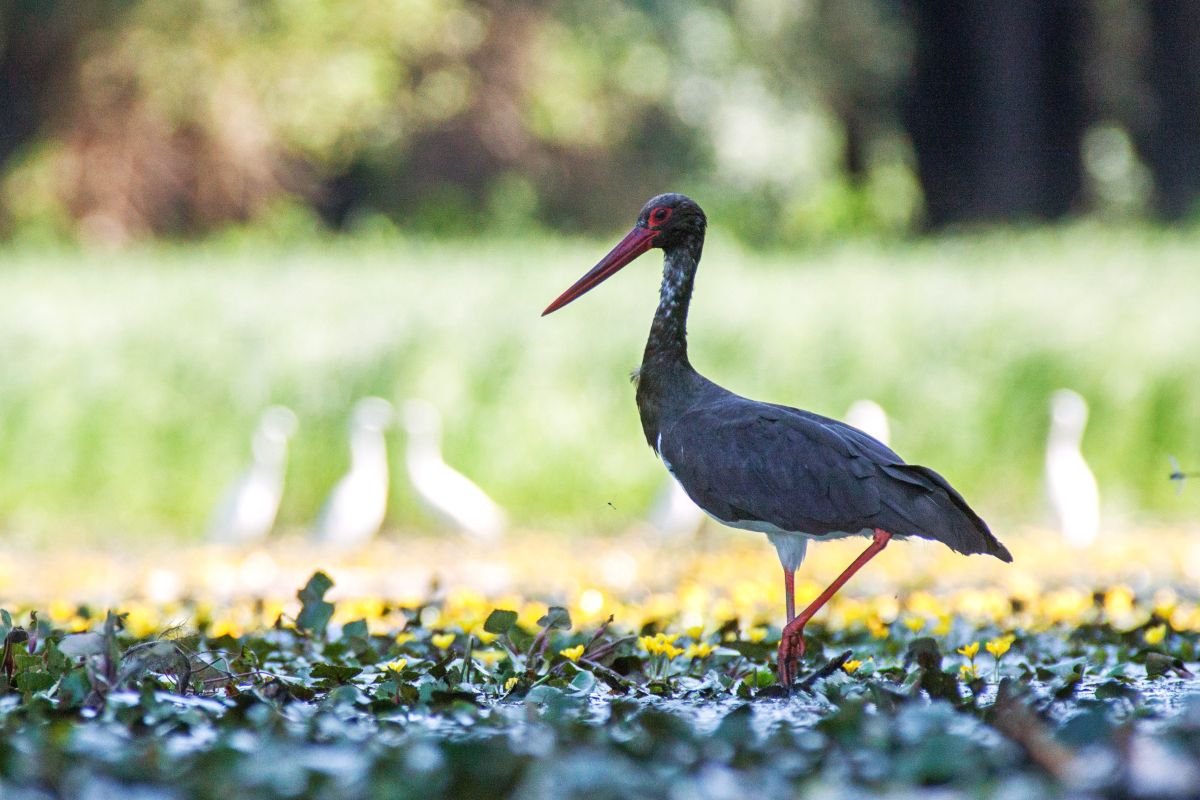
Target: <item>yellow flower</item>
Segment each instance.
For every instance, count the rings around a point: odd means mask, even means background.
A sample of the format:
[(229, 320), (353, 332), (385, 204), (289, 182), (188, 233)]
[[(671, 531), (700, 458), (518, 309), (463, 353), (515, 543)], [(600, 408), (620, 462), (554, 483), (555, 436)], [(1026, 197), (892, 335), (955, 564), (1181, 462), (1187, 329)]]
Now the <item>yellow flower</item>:
[(214, 638), (225, 636), (240, 637), (243, 632), (242, 627), (234, 620), (228, 617), (222, 617), (213, 621), (209, 630), (209, 635)]
[(843, 663), (842, 669), (849, 674), (853, 674), (855, 672), (861, 667), (863, 662), (860, 660), (851, 659)]
[(908, 611), (919, 616), (939, 616), (945, 612), (942, 602), (928, 591), (917, 591), (908, 597), (906, 604)]
[(695, 625), (686, 629), (685, 633), (690, 638), (698, 641), (703, 635), (704, 627), (701, 625)]
[(1153, 599), (1153, 610), (1156, 615), (1164, 619), (1169, 618), (1176, 607), (1178, 603), (1178, 597), (1174, 590), (1167, 588), (1157, 590)]
[(653, 636), (641, 636), (638, 641), (640, 646), (650, 655), (656, 655), (661, 652), (662, 646), (660, 642)]
[(681, 655), (685, 652), (683, 648), (677, 647), (667, 642), (663, 647), (662, 651), (666, 656), (668, 660), (672, 660)]
[(1134, 607), (1135, 593), (1131, 588), (1125, 585), (1120, 585), (1110, 588), (1104, 598), (1104, 607), (1110, 618), (1119, 617), (1131, 613)]
[(158, 622), (154, 609), (147, 605), (137, 604), (127, 610), (124, 622), (126, 630), (138, 638), (145, 638), (158, 631)]
[(415, 634), (405, 631), (396, 635), (395, 640), (394, 639), (396, 645), (402, 646), (415, 639)]
[(974, 660), (979, 651), (979, 642), (973, 642), (957, 649), (958, 653), (970, 659)]
[(665, 653), (669, 650), (677, 650), (682, 653), (682, 649), (673, 647), (673, 643), (679, 638), (679, 634), (667, 634), (660, 632), (651, 636), (643, 636), (639, 637), (639, 645), (651, 655), (657, 655)]
[(503, 651), (497, 650), (474, 651), (473, 657), (484, 664), (490, 667), (495, 665), (498, 661), (504, 659), (508, 655)]
[(889, 627), (876, 615), (872, 615), (866, 621), (867, 627), (873, 638), (880, 639), (884, 639), (888, 637), (890, 633)]
[(1007, 653), (1015, 639), (1013, 635), (1006, 635), (995, 639), (991, 640), (986, 643), (986, 649), (992, 656), (998, 660)]
[(925, 618), (918, 616), (907, 616), (904, 620), (904, 624), (911, 632), (916, 633), (920, 632), (925, 627), (926, 623)]
[(453, 643), (457, 635), (453, 631), (440, 634), (435, 634), (430, 637), (431, 644), (440, 649), (446, 649)]
[(761, 626), (757, 626), (749, 629), (746, 633), (746, 639), (753, 643), (758, 643), (763, 641), (766, 637), (768, 631), (766, 627)]
[(714, 649), (713, 645), (707, 643), (699, 642), (688, 646), (684, 653), (685, 658), (705, 658), (711, 655)]
[(950, 631), (952, 626), (953, 618), (951, 614), (946, 613), (938, 615), (938, 622), (933, 631), (933, 635), (940, 637), (946, 636)]
[(373, 597), (362, 597), (358, 598), (349, 598), (338, 601), (336, 608), (338, 618), (345, 620), (355, 620), (360, 619), (369, 620), (376, 620), (382, 617), (384, 605), (380, 599)]
[(520, 679), (516, 676), (512, 676), (505, 681), (504, 688), (504, 692), (511, 692), (517, 684)]
[(267, 626), (272, 626), (285, 612), (285, 607), (283, 603), (277, 600), (263, 600), (261, 608), (260, 618)]
[(1200, 631), (1200, 608), (1190, 603), (1186, 603), (1178, 606), (1173, 610), (1170, 618), (1171, 626), (1174, 630), (1181, 632), (1188, 631)]
[(576, 662), (582, 655), (585, 649), (585, 645), (581, 644), (574, 647), (565, 648), (559, 651), (562, 656), (572, 662)]
[(70, 619), (75, 616), (77, 612), (77, 605), (61, 599), (56, 599), (51, 602), (49, 606), (48, 613), (52, 621), (57, 622), (62, 622)]
[(408, 662), (403, 657), (392, 661), (384, 665), (384, 669), (397, 673), (403, 671), (406, 667)]
[(972, 664), (965, 664), (960, 666), (960, 677), (964, 680), (970, 681), (975, 680), (978, 676), (975, 666)]
[(498, 635), (485, 631), (481, 625), (476, 625), (470, 629), (469, 633), (478, 641), (484, 645), (488, 645), (494, 642)]
[(1146, 630), (1142, 636), (1146, 644), (1153, 646), (1159, 645), (1164, 641), (1166, 633), (1166, 624), (1160, 624)]

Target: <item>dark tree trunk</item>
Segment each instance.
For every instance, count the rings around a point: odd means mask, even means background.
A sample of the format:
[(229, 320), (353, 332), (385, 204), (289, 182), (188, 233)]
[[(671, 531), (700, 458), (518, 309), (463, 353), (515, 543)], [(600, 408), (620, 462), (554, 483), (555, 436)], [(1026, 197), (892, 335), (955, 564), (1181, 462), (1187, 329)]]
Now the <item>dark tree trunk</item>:
[(862, 186), (867, 176), (867, 147), (869, 139), (868, 125), (859, 107), (840, 110), (837, 115), (842, 126), (844, 137), (842, 157), (842, 169), (853, 186)]
[(37, 133), (43, 121), (45, 98), (66, 60), (62, 51), (68, 46), (71, 30), (55, 3), (18, 0), (0, 11), (0, 167)]
[(1024, 218), (1053, 219), (1072, 211), (1079, 201), (1083, 182), (1080, 144), (1085, 122), (1080, 44), (1085, 8), (1079, 0), (908, 0), (918, 43), (913, 77), (904, 118), (916, 152), (918, 175), (925, 194), (927, 223), (932, 227), (972, 221), (1005, 221)]
[(1140, 145), (1154, 178), (1157, 212), (1167, 220), (1176, 220), (1195, 212), (1200, 199), (1200, 5), (1192, 0), (1150, 0), (1148, 7), (1151, 32), (1147, 76), (1152, 96), (1152, 116)]

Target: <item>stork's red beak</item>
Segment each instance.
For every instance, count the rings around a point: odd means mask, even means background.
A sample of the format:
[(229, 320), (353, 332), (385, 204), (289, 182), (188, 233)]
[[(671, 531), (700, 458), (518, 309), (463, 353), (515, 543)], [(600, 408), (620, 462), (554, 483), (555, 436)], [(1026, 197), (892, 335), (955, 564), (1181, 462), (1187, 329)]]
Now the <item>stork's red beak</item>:
[(642, 254), (651, 249), (658, 232), (638, 226), (633, 228), (599, 263), (584, 275), (556, 299), (543, 311), (542, 316), (552, 313), (573, 301), (604, 281)]

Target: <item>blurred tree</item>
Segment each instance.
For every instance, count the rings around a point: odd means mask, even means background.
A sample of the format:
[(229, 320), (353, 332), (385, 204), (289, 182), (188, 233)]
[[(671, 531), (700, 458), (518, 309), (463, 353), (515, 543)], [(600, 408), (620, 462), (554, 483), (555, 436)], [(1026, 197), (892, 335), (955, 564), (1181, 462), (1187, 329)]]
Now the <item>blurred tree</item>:
[(72, 3), (55, 0), (11, 0), (0, 7), (0, 110), (0, 171), (4, 168), (9, 159), (42, 131), (42, 123), (53, 107), (55, 92), (60, 90), (69, 73), (71, 50), (82, 34), (101, 14), (76, 9)]
[[(268, 217), (281, 205), (340, 229), (380, 213), (409, 228), (465, 232), (544, 225), (572, 229), (609, 227), (613, 212), (657, 190), (680, 189), (712, 198), (705, 205), (751, 242), (798, 241), (854, 230), (905, 230), (922, 216), (931, 228), (961, 222), (1057, 218), (1109, 196), (1108, 209), (1137, 212), (1153, 175), (1159, 212), (1170, 219), (1187, 215), (1200, 189), (1200, 57), (1191, 45), (1200, 31), (1200, 12), (1184, 0), (904, 0), (698, 0), (405, 0), (348, 4), (334, 0), (200, 0), (185, 5), (172, 0), (12, 0), (0, 8), (0, 217), (4, 230), (38, 226), (113, 244), (152, 235), (192, 235)], [(1088, 126), (1102, 130), (1086, 158)]]
[(913, 77), (904, 117), (915, 148), (928, 225), (936, 227), (959, 222), (1057, 218), (1079, 207), (1083, 182), (1081, 143), (1085, 125), (1085, 104), (1082, 86), (1082, 36), (1085, 32), (1085, 5), (1077, 0), (1011, 0), (1002, 4), (977, 0), (910, 0), (908, 5), (916, 32), (917, 50)]
[(1196, 211), (1200, 196), (1200, 5), (1192, 0), (1149, 0), (1150, 45), (1146, 67), (1151, 106), (1148, 122), (1143, 128), (1140, 144), (1154, 177), (1157, 211), (1167, 220), (1181, 219)]
[[(186, 234), (205, 231), (223, 223), (250, 220), (286, 196), (317, 203), (322, 179), (364, 150), (394, 147), (429, 121), (454, 114), (469, 88), (469, 77), (453, 71), (456, 60), (474, 48), (485, 24), (458, 2), (344, 4), (327, 0), (299, 5), (281, 0), (253, 2), (143, 0), (97, 5), (96, 12), (71, 28), (71, 46), (56, 55), (63, 78), (55, 83), (30, 70), (23, 75), (44, 104), (40, 126), (45, 147), (28, 148), (4, 192), (10, 213), (19, 214), (30, 187), (49, 192), (83, 235), (117, 243), (148, 234)], [(75, 14), (76, 4), (63, 3), (64, 15)], [(419, 80), (422, 76), (436, 81), (433, 89)]]

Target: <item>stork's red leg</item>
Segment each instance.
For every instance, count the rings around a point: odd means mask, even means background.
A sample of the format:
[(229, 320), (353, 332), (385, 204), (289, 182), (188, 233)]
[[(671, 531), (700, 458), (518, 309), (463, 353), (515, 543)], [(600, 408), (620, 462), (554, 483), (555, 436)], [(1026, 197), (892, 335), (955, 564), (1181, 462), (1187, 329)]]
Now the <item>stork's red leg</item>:
[(791, 622), (795, 617), (795, 605), (794, 570), (784, 567), (785, 598), (786, 608), (787, 622)]
[[(778, 651), (779, 681), (786, 687), (790, 687), (796, 676), (798, 660), (803, 656), (805, 649), (803, 634), (804, 626), (855, 573), (872, 558), (886, 547), (893, 534), (876, 528), (872, 543), (807, 607), (793, 619), (789, 608), (789, 621), (783, 629)], [(789, 606), (793, 603), (789, 590)]]

